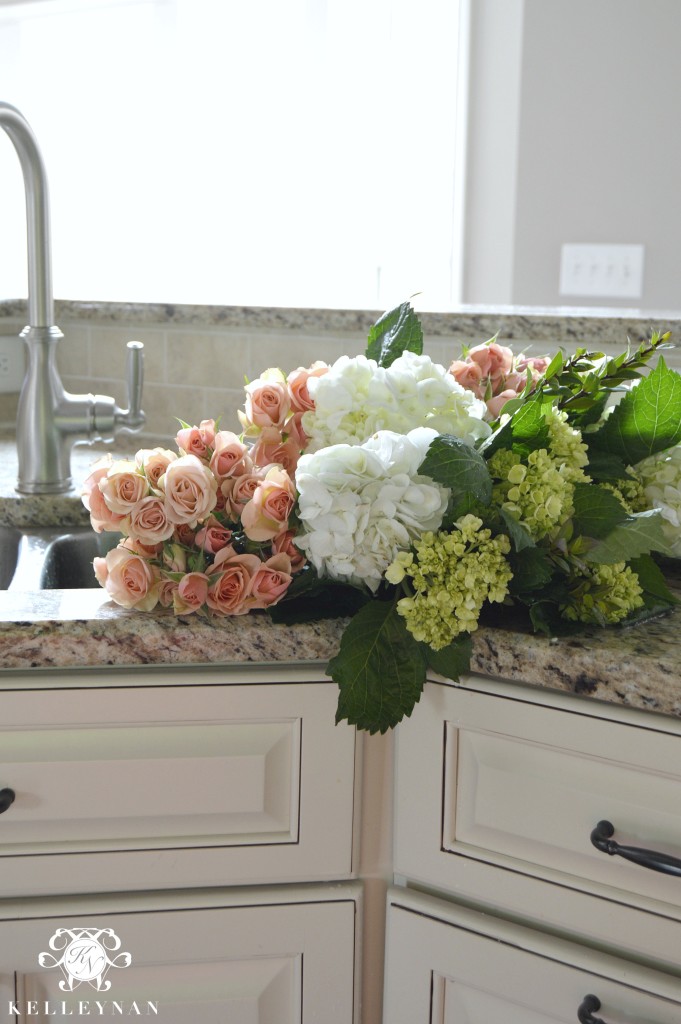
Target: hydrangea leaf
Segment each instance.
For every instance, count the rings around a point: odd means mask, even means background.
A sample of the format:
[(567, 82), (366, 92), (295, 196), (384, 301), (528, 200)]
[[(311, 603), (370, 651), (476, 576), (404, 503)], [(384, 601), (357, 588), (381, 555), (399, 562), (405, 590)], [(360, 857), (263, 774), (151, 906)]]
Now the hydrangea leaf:
[(679, 604), (680, 602), (669, 589), (660, 568), (649, 555), (642, 555), (630, 561), (630, 568), (638, 575), (639, 583), (644, 592), (644, 599), (649, 610), (668, 608)]
[(420, 355), (423, 350), (423, 331), (419, 320), (410, 303), (405, 302), (382, 316), (370, 329), (366, 351), (366, 357), (374, 360), (382, 367), (388, 367), (406, 350)]
[(628, 464), (634, 465), (655, 452), (663, 451), (681, 441), (681, 375), (666, 366), (661, 356), (657, 367), (624, 397), (607, 419), (599, 431), (589, 437), (590, 445), (620, 457)]
[(577, 483), (574, 488), (574, 513), (572, 518), (575, 533), (598, 539), (607, 538), (614, 528), (632, 518), (613, 493), (592, 484)]
[(525, 458), (531, 451), (543, 448), (548, 448), (550, 439), (549, 430), (544, 415), (544, 400), (540, 393), (525, 401), (524, 405), (513, 414), (510, 420), (500, 427), (480, 446), (479, 450), (487, 460), (499, 449), (510, 449)]
[[(604, 482), (612, 482), (627, 477), (625, 464), (621, 458), (605, 451), (589, 448), (588, 453), (588, 474), (594, 480)], [(589, 441), (591, 435), (585, 435), (584, 441)]]
[(429, 667), (442, 676), (457, 682), (461, 675), (469, 672), (472, 649), (472, 641), (470, 635), (466, 633), (459, 636), (448, 646), (438, 651), (434, 650), (426, 645), (422, 645)]
[(663, 533), (663, 519), (659, 508), (629, 516), (624, 522), (618, 525), (605, 537), (597, 542), (584, 556), (586, 561), (597, 563), (610, 564), (629, 561), (633, 558), (654, 551), (669, 555), (673, 553)]
[(515, 551), (520, 552), (524, 550), (535, 546), (535, 542), (526, 528), (512, 515), (504, 509), (500, 509), (499, 513), (502, 523), (501, 532), (505, 532), (511, 541)]
[(384, 732), (398, 724), (405, 715), (409, 716), (419, 699), (425, 682), (427, 663), (421, 645), (410, 635), (393, 602), (374, 601), (365, 605), (353, 618), (343, 633), (339, 653), (328, 663), (327, 672), (339, 686), (339, 694), (336, 723), (345, 720), (371, 733)]
[(541, 548), (534, 547), (510, 553), (507, 557), (513, 572), (513, 577), (509, 584), (509, 593), (516, 595), (538, 591), (548, 583), (551, 579), (554, 569), (545, 550)]
[(433, 439), (426, 456), (419, 469), (419, 474), (425, 475), (451, 491), (449, 510), (459, 507), (467, 509), (473, 503), (489, 505), (492, 494), (492, 481), (484, 458), (470, 446), (450, 435), (441, 435)]

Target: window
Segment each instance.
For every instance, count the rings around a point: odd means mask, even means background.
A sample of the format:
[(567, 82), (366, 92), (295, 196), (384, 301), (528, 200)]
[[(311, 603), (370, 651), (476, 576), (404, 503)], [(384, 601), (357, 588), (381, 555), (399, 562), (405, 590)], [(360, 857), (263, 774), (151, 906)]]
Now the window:
[[(0, 97), (18, 107), (31, 123), (43, 152), (50, 183), (55, 296), (76, 299), (220, 304), (382, 307), (421, 290), (425, 308), (447, 308), (457, 299), (460, 220), (456, 215), (461, 155), (456, 115), (459, 19), (458, 0), (258, 0), (38, 0), (0, 4)], [(0, 248), (0, 298), (26, 295), (23, 192), (18, 162), (9, 140), (0, 132), (0, 215), (4, 223)]]

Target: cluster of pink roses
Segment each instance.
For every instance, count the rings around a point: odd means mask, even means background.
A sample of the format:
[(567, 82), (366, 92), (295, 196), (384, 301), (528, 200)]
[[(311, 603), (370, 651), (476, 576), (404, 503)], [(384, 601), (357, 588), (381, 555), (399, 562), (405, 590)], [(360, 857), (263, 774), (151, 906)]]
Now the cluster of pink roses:
[(493, 340), (473, 347), (467, 353), (465, 359), (453, 361), (448, 370), (460, 385), (486, 402), (489, 417), (496, 420), (507, 401), (517, 397), (525, 388), (528, 382), (528, 369), (532, 381), (536, 381), (542, 374), (550, 361), (548, 357), (527, 357), (522, 354), (516, 357), (510, 348), (501, 346)]
[(257, 464), (277, 463), (293, 475), (299, 458), (309, 441), (302, 424), (303, 415), (316, 407), (307, 387), (310, 377), (321, 377), (329, 371), (329, 365), (318, 360), (308, 368), (299, 368), (286, 375), (278, 368), (267, 369), (259, 378), (247, 384), (245, 409), (238, 413), (244, 437), (256, 439), (252, 455)]
[(112, 531), (124, 534), (124, 540), (104, 558), (94, 559), (95, 577), (119, 605), (149, 611), (159, 603), (182, 615), (204, 609), (220, 615), (241, 615), (258, 608), (266, 608), (279, 601), (306, 560), (293, 543), (295, 533), (288, 525), (297, 497), (290, 471), (272, 459), (264, 461), (263, 446), (249, 449), (235, 433), (217, 430), (214, 420), (204, 420), (199, 426), (182, 428), (176, 438), (179, 454), (160, 448), (140, 450), (133, 461), (107, 458), (99, 463), (85, 483), (83, 497), (95, 532)]

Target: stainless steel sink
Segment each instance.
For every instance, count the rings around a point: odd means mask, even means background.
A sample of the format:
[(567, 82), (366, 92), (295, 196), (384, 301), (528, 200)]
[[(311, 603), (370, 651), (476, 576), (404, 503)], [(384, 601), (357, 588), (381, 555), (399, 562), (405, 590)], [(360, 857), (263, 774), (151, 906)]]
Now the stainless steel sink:
[(23, 592), (50, 589), (77, 589), (98, 587), (92, 564), (94, 557), (98, 555), (102, 556), (119, 542), (121, 535), (112, 533), (95, 534), (89, 526), (82, 527), (41, 529), (21, 531), (5, 529), (0, 534), (0, 589)]

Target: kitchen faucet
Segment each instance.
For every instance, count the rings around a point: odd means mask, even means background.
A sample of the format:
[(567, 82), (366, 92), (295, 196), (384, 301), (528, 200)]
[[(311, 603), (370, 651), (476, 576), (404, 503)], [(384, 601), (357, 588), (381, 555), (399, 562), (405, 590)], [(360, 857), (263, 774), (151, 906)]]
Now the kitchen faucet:
[(56, 364), (56, 344), (64, 335), (54, 323), (52, 283), (48, 186), (44, 164), (33, 132), (23, 115), (14, 106), (0, 101), (0, 125), (11, 139), (20, 161), (24, 182), (27, 214), (29, 323), (19, 335), (26, 342), (28, 362), (17, 414), (18, 491), (27, 494), (48, 494), (65, 492), (71, 488), (70, 456), (73, 443), (110, 441), (121, 431), (137, 433), (146, 421), (141, 406), (143, 379), (143, 344), (136, 341), (128, 342), (127, 369), (128, 409), (119, 408), (112, 397), (91, 394), (73, 395), (65, 391)]

